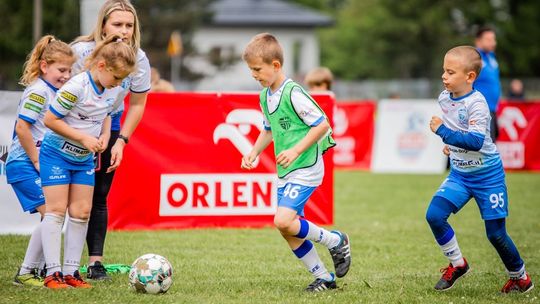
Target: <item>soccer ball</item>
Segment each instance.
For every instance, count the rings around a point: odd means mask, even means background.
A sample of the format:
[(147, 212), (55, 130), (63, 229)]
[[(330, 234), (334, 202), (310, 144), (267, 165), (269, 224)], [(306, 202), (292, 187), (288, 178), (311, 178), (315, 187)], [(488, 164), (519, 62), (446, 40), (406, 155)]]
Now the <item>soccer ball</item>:
[(153, 294), (164, 293), (169, 289), (172, 284), (172, 277), (173, 269), (169, 261), (165, 258), (156, 254), (146, 254), (136, 259), (133, 263), (129, 275), (129, 282), (132, 289), (138, 292)]

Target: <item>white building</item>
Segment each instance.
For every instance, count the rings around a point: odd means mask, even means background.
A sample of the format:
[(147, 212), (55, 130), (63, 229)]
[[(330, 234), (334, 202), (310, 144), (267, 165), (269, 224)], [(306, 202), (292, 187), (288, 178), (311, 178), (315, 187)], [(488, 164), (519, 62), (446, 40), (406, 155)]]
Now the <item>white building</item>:
[(192, 44), (200, 55), (196, 57), (189, 57), (184, 59), (184, 64), (189, 66), (191, 70), (204, 74), (204, 78), (197, 83), (193, 89), (198, 90), (215, 90), (219, 91), (244, 90), (260, 90), (259, 84), (253, 80), (248, 68), (241, 59), (241, 55), (245, 47), (253, 36), (262, 32), (269, 32), (277, 37), (284, 50), (284, 72), (290, 77), (301, 77), (311, 69), (318, 66), (320, 61), (320, 47), (315, 31), (317, 27), (329, 26), (333, 23), (333, 19), (314, 10), (291, 3), (279, 0), (218, 0), (210, 7), (213, 14), (210, 24), (204, 25), (195, 31)]

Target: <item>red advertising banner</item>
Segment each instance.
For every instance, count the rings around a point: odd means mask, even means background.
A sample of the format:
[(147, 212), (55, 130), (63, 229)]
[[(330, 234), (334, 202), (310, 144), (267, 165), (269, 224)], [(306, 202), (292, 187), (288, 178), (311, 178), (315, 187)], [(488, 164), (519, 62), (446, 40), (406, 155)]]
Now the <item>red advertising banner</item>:
[(499, 106), (497, 113), (500, 135), (496, 143), (501, 155), (504, 167), (510, 169), (540, 170), (540, 102), (507, 102), (503, 101)]
[[(240, 169), (241, 157), (249, 152), (262, 127), (263, 116), (259, 109), (258, 94), (150, 93), (144, 116), (124, 152), (124, 159), (115, 176), (109, 199), (109, 227), (113, 229), (157, 229), (205, 227), (256, 227), (272, 225), (277, 203), (276, 173), (273, 146), (269, 146), (260, 156), (256, 168), (250, 172)], [(325, 156), (325, 179), (306, 205), (305, 216), (316, 223), (329, 225), (333, 223), (333, 167), (331, 150)], [(319, 103), (331, 120), (333, 113), (334, 100), (332, 96), (316, 96)]]
[(376, 102), (367, 100), (359, 102), (342, 102), (336, 103), (334, 110), (334, 135), (337, 145), (334, 150), (334, 164), (336, 168), (370, 170), (371, 158), (374, 135)]

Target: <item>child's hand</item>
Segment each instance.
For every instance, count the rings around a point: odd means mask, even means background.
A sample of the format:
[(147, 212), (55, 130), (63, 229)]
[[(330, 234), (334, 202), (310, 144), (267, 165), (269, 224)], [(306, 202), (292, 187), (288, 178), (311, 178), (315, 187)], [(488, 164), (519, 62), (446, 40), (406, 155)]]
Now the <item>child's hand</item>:
[(247, 155), (245, 155), (242, 159), (241, 168), (244, 169), (250, 170), (254, 168), (253, 163), (256, 160), (257, 156), (252, 153), (251, 153)]
[(283, 151), (279, 153), (276, 159), (277, 164), (282, 166), (285, 170), (291, 163), (293, 163), (299, 155), (294, 149), (289, 149)]
[(98, 139), (98, 141), (101, 147), (99, 151), (97, 152), (101, 153), (106, 150), (107, 146), (108, 146), (109, 136), (102, 134)]
[(97, 138), (90, 136), (85, 136), (82, 140), (81, 142), (84, 147), (94, 153), (99, 152), (101, 148), (101, 144)]
[(444, 155), (449, 156), (450, 154), (449, 146), (447, 145), (445, 145), (442, 151)]
[(431, 131), (435, 133), (437, 130), (443, 123), (442, 119), (437, 116), (432, 116), (432, 118), (430, 122), (430, 125)]

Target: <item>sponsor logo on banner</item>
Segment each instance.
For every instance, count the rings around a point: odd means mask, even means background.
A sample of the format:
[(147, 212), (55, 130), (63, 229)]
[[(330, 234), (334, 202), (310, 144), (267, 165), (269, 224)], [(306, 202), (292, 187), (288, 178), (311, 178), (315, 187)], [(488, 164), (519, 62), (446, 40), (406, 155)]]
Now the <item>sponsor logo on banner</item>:
[(528, 123), (526, 118), (522, 112), (519, 108), (509, 106), (504, 108), (498, 119), (499, 129), (506, 131), (508, 136), (511, 141), (515, 141), (519, 139), (519, 134), (518, 130), (526, 128)]
[(277, 207), (277, 187), (275, 174), (229, 174), (218, 173), (214, 174), (161, 174), (159, 216), (213, 216), (236, 215), (274, 215)]
[(519, 169), (524, 167), (525, 163), (525, 145), (521, 142), (497, 141), (497, 147), (499, 151), (503, 164), (505, 168), (515, 169)]
[(400, 156), (405, 158), (412, 159), (418, 158), (427, 146), (427, 139), (424, 133), (423, 129), (426, 124), (423, 114), (418, 112), (414, 112), (408, 115), (406, 129), (400, 134), (398, 136), (397, 140), (398, 152)]
[(505, 131), (511, 141), (497, 141), (497, 146), (501, 156), (501, 158), (505, 168), (518, 169), (525, 167), (525, 145), (519, 139), (520, 130), (527, 128), (528, 122), (525, 116), (519, 108), (510, 106), (506, 106), (502, 111), (498, 118), (498, 122), (500, 131)]

